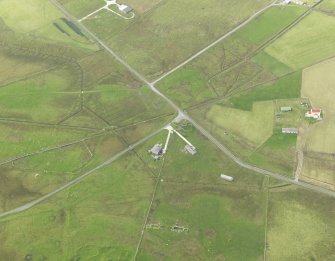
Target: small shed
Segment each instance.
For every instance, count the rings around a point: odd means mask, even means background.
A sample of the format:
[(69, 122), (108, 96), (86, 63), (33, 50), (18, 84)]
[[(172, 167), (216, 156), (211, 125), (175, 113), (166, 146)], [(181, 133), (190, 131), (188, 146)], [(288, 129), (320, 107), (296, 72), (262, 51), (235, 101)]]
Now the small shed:
[(291, 112), (292, 111), (292, 107), (286, 106), (285, 107), (281, 107), (281, 112)]
[(234, 178), (230, 176), (223, 174), (222, 173), (220, 177), (225, 180), (231, 182), (235, 179)]
[(296, 128), (282, 128), (282, 133), (287, 134), (298, 134), (299, 132), (300, 131)]

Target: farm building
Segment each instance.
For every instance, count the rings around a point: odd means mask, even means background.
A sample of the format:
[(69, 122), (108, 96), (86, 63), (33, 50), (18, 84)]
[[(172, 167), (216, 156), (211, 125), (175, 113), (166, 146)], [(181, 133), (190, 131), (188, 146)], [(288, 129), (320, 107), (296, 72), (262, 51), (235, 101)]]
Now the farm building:
[(305, 117), (317, 119), (321, 119), (321, 114), (322, 110), (318, 108), (313, 108), (315, 109), (312, 109), (305, 113)]
[(130, 7), (126, 5), (122, 4), (118, 6), (119, 10), (126, 14), (127, 14), (133, 11), (134, 10)]
[(285, 107), (281, 107), (281, 112), (291, 112), (292, 111), (292, 107), (287, 107), (289, 106)]
[(282, 133), (287, 134), (298, 134), (299, 132), (300, 131), (296, 128), (282, 128)]
[(161, 156), (163, 152), (163, 145), (161, 144), (156, 144), (148, 151), (155, 159), (159, 159)]
[(184, 148), (186, 152), (187, 152), (192, 155), (195, 155), (197, 152), (195, 147), (188, 144), (186, 144), (185, 148)]
[(221, 174), (221, 176), (220, 177), (225, 180), (228, 181), (232, 182), (234, 179), (233, 177), (227, 175)]

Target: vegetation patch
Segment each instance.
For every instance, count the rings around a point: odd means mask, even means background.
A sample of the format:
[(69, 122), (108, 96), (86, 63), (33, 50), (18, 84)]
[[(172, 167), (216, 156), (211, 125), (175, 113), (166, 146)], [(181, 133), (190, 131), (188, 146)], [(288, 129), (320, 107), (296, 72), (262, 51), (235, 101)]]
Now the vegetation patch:
[(207, 116), (209, 120), (213, 122), (218, 126), (228, 132), (232, 132), (244, 138), (244, 139), (257, 146), (263, 143), (271, 136), (273, 132), (274, 112), (273, 101), (269, 102), (258, 102), (254, 103), (252, 111), (250, 112), (215, 105), (208, 111)]
[(335, 52), (335, 47), (333, 43), (335, 39), (335, 35), (334, 31), (335, 21), (332, 16), (328, 16), (318, 12), (312, 12), (297, 25), (264, 50), (268, 53), (283, 63), (294, 69), (300, 69), (325, 59), (333, 56)]

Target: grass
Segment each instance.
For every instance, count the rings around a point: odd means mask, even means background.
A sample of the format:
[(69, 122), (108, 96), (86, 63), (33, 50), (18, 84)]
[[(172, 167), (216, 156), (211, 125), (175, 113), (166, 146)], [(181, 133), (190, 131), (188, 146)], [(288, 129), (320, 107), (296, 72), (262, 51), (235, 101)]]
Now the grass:
[(182, 68), (178, 70), (171, 75), (159, 82), (159, 88), (167, 95), (177, 102), (182, 108), (196, 107), (197, 105), (219, 97), (230, 96), (244, 90), (253, 88), (275, 79), (275, 76), (281, 76), (291, 72), (293, 70), (264, 52), (261, 52), (254, 57), (255, 53), (264, 44), (296, 19), (300, 15), (305, 11), (302, 7), (282, 8), (273, 7), (268, 10), (256, 18), (245, 26), (210, 49)]
[[(240, 22), (271, 1), (265, 0), (256, 2), (248, 0), (241, 3), (226, 1), (210, 0), (205, 3), (200, 4), (190, 0), (179, 2), (172, 0), (168, 0), (163, 3), (158, 5), (149, 12), (142, 14), (137, 13), (135, 17), (126, 29), (116, 34), (112, 30), (99, 36), (114, 50), (122, 56), (125, 60), (142, 73), (149, 79), (153, 79), (170, 69), (181, 62), (193, 53), (205, 46), (235, 26)], [(93, 31), (99, 29), (93, 25), (88, 27)], [(220, 10), (226, 10), (223, 14)]]
[(236, 95), (229, 99), (229, 103), (233, 108), (245, 110), (251, 110), (253, 103), (259, 101), (263, 101), (281, 99), (300, 98), (301, 83), (302, 79), (301, 72), (299, 71), (283, 77), (278, 80), (250, 90), (243, 92), (240, 94)]
[(325, 59), (333, 56), (335, 52), (335, 48), (333, 44), (335, 37), (332, 29), (335, 25), (335, 21), (332, 17), (316, 12), (312, 12), (297, 25), (268, 47), (265, 49), (267, 53), (293, 69), (297, 70)]
[(328, 197), (308, 191), (300, 190), (296, 188), (290, 189), (274, 190), (270, 193), (267, 240), (267, 260), (330, 260), (334, 258), (334, 246), (333, 242), (334, 224), (334, 215), (331, 210), (334, 206), (335, 202), (333, 198)]
[(208, 111), (207, 116), (208, 120), (211, 121), (219, 127), (225, 130), (236, 134), (242, 137), (249, 142), (258, 146), (265, 142), (273, 133), (273, 127), (274, 109), (272, 100), (271, 102), (260, 102), (254, 103), (252, 111), (250, 112), (215, 105)]
[[(17, 0), (12, 0), (10, 1), (0, 1), (0, 15), (7, 25), (17, 31), (22, 32), (29, 32), (37, 29), (44, 25), (48, 24), (53, 20), (63, 15), (47, 0), (28, 0), (24, 2)], [(11, 10), (15, 10), (15, 12), (11, 12)]]
[[(310, 126), (308, 130), (306, 143), (304, 148), (307, 153), (311, 152), (319, 154), (316, 159), (318, 160), (308, 159), (304, 166), (303, 171), (303, 175), (307, 177), (319, 179), (334, 185), (333, 172), (333, 166), (329, 162), (328, 156), (333, 155), (335, 151), (334, 149), (335, 145), (334, 136), (335, 129), (334, 118), (334, 102), (333, 83), (335, 78), (332, 72), (335, 67), (335, 59), (330, 59), (328, 60), (308, 68), (303, 71), (303, 81), (301, 95), (309, 99), (313, 107), (319, 107), (323, 109), (324, 120)], [(320, 166), (316, 174), (316, 166)], [(314, 166), (311, 162), (315, 162)]]
[[(31, 120), (42, 122), (57, 123), (68, 115), (80, 109), (80, 100), (78, 80), (72, 76), (73, 72), (72, 70), (63, 70), (51, 71), (26, 80), (17, 81), (0, 89), (0, 101), (1, 117), (8, 118)], [(76, 94), (69, 91), (77, 89), (78, 93)]]
[(256, 63), (264, 68), (268, 70), (272, 73), (277, 76), (282, 76), (292, 72), (292, 69), (286, 65), (282, 63), (270, 55), (266, 52), (264, 51), (262, 51), (260, 52), (252, 58), (252, 61)]
[[(17, 33), (23, 33), (35, 37), (42, 38), (47, 41), (60, 44), (66, 44), (84, 49), (93, 50), (97, 50), (100, 48), (95, 43), (87, 38), (81, 37), (73, 33), (60, 19), (64, 15), (47, 0), (31, 0), (25, 1), (23, 5), (22, 2), (17, 0), (12, 1), (0, 1), (0, 15), (6, 25)], [(67, 34), (60, 32), (52, 23), (57, 23)], [(15, 10), (15, 12), (11, 12), (11, 10)]]
[[(270, 39), (274, 35), (289, 25), (302, 14), (305, 10), (299, 6), (294, 6), (285, 8), (279, 7), (273, 7), (268, 10), (253, 20), (247, 25), (237, 32), (235, 36), (242, 39), (247, 42), (250, 42), (254, 44), (259, 45)], [(257, 31), (254, 29), (257, 28)]]
[(324, 1), (318, 6), (323, 10), (325, 10), (329, 12), (333, 12), (334, 14), (335, 10), (335, 1), (333, 0), (326, 0), (328, 1)]
[(80, 183), (50, 199), (23, 214), (19, 214), (1, 222), (0, 227), (2, 237), (1, 252), (3, 257), (10, 260), (24, 259), (28, 255), (37, 260), (45, 258), (53, 260), (58, 259), (94, 259), (105, 260), (109, 258), (116, 259), (129, 260), (133, 257), (149, 202), (153, 186), (153, 182), (145, 166), (134, 154), (129, 154), (117, 162), (98, 171)]
[(75, 17), (79, 19), (100, 8), (105, 5), (105, 1), (103, 0), (59, 0), (58, 2), (63, 5), (66, 9), (70, 11), (70, 13), (74, 15)]
[[(135, 89), (125, 88), (125, 86), (101, 84), (96, 87), (97, 93), (88, 94), (84, 96), (84, 101), (91, 110), (98, 114), (107, 122), (111, 125), (118, 127), (120, 127), (136, 123), (141, 121), (168, 114), (173, 113), (173, 110), (164, 102), (159, 98), (158, 98), (146, 87)], [(127, 109), (131, 106), (131, 110)]]
[[(236, 260), (247, 258), (251, 260), (257, 260), (262, 254), (264, 235), (264, 201), (263, 178), (259, 176), (250, 176), (246, 170), (242, 170), (215, 148), (208, 145), (207, 140), (198, 134), (194, 127), (188, 126), (181, 132), (197, 147), (198, 153), (193, 157), (181, 151), (185, 145), (177, 136), (172, 136), (168, 151), (164, 160), (161, 180), (150, 214), (148, 224), (161, 224), (161, 228), (157, 230), (148, 228), (146, 229), (139, 253), (138, 260), (156, 260), (160, 258), (168, 260), (194, 260), (195, 256), (198, 260), (221, 260), (225, 259)], [(176, 224), (189, 228), (188, 232), (178, 233), (171, 231), (170, 227)], [(219, 179), (220, 173), (225, 173), (236, 178), (232, 184)], [(244, 248), (243, 252), (239, 251), (240, 247)]]

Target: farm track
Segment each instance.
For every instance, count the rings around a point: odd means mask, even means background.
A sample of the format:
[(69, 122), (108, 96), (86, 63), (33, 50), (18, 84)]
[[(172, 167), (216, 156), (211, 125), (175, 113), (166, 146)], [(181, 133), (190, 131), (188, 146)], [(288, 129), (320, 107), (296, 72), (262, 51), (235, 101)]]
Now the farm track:
[[(230, 35), (237, 31), (250, 22), (256, 17), (271, 7), (274, 6), (276, 1), (260, 10), (226, 34), (192, 56), (182, 63), (152, 82), (150, 82), (142, 75), (133, 68), (112, 50), (103, 42), (81, 23), (71, 15), (55, 0), (48, 0), (66, 16), (77, 24), (98, 43), (117, 60), (123, 65), (134, 75), (148, 86), (154, 93), (162, 98), (178, 112), (178, 115), (174, 121), (183, 119), (187, 120), (194, 125), (202, 135), (203, 135), (237, 164), (242, 167), (263, 175), (268, 176), (295, 185), (302, 187), (306, 189), (325, 194), (330, 196), (335, 197), (335, 192), (318, 186), (303, 182), (294, 180), (272, 172), (252, 166), (243, 162), (238, 158), (227, 148), (202, 127), (191, 118), (185, 114), (183, 110), (178, 107), (175, 103), (157, 89), (155, 88), (154, 84), (166, 77), (205, 52)], [(4, 213), (0, 214), (0, 218), (12, 214), (24, 211), (42, 202), (56, 194), (79, 182), (87, 176), (99, 169), (110, 164), (128, 152), (157, 134), (165, 128), (162, 128), (158, 130), (130, 146), (126, 149), (120, 152), (108, 160), (89, 171), (52, 192), (40, 198), (25, 205)], [(318, 2), (318, 4), (322, 2), (322, 0)]]

